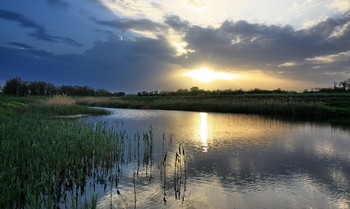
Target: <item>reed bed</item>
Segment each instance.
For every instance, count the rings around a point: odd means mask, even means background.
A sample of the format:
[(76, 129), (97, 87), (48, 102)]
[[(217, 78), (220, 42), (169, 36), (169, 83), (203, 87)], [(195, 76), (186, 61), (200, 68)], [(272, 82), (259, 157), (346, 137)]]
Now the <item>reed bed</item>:
[[(0, 125), (0, 208), (58, 208), (62, 207), (75, 208), (95, 208), (97, 197), (93, 195), (90, 204), (82, 200), (87, 182), (95, 184), (108, 184), (117, 186), (120, 172), (120, 166), (125, 162), (127, 150), (125, 144), (131, 143), (124, 131), (112, 128), (110, 124), (104, 122), (88, 123), (77, 121), (57, 119), (48, 119), (36, 114), (18, 116)], [(145, 150), (142, 154), (151, 152), (153, 148), (151, 132), (140, 135), (140, 149)], [(148, 160), (150, 154), (144, 154)], [(141, 159), (147, 165), (147, 160)]]
[[(97, 201), (101, 193), (100, 188), (104, 189), (103, 195), (110, 193), (111, 200), (110, 207), (113, 208), (113, 191), (117, 191), (117, 195), (123, 200), (122, 191), (119, 187), (123, 170), (127, 163), (136, 163), (133, 173), (134, 199), (134, 207), (137, 207), (137, 183), (146, 177), (150, 182), (154, 177), (154, 146), (152, 126), (148, 132), (135, 134), (131, 137), (127, 135), (126, 131), (121, 129), (119, 123), (105, 122), (85, 122), (81, 120), (71, 120), (54, 118), (50, 116), (73, 114), (92, 114), (92, 110), (99, 114), (107, 114), (104, 110), (74, 104), (70, 98), (63, 96), (58, 96), (51, 99), (39, 98), (27, 100), (22, 99), (18, 101), (14, 98), (9, 98), (1, 101), (4, 108), (14, 113), (8, 120), (0, 121), (0, 208), (97, 208)], [(164, 193), (164, 204), (168, 197), (166, 193), (166, 189), (174, 189), (175, 199), (184, 201), (186, 188), (186, 157), (183, 144), (173, 145), (171, 138), (167, 149), (162, 148), (161, 177)], [(171, 168), (172, 172), (166, 171)], [(170, 154), (171, 158), (166, 158)]]
[(105, 115), (110, 113), (109, 111), (102, 109), (98, 109), (85, 106), (81, 105), (77, 105), (75, 99), (65, 95), (56, 95), (46, 100), (34, 100), (31, 104), (26, 106), (26, 107), (18, 109), (19, 111), (40, 114), (47, 116), (70, 115), (74, 115), (78, 114), (85, 115)]
[(82, 98), (77, 98), (76, 101), (77, 104), (85, 105), (90, 106), (98, 106), (101, 104), (103, 104), (103, 106), (109, 105), (110, 106), (117, 103), (117, 104), (121, 104), (126, 103), (125, 101), (119, 98), (111, 97), (84, 97)]
[(26, 98), (12, 97), (10, 96), (0, 95), (0, 120), (4, 119), (8, 119), (15, 114), (14, 109), (19, 108), (25, 106)]
[[(144, 98), (130, 97), (132, 98), (127, 98), (112, 101), (104, 102), (104, 100), (100, 100), (99, 102), (89, 103), (95, 106), (121, 108), (146, 109), (182, 110), (189, 111), (218, 112), (255, 114), (281, 116), (287, 116), (303, 118), (323, 118), (337, 115), (338, 113), (328, 106), (325, 102), (311, 101), (305, 101), (301, 99), (291, 97), (271, 98), (263, 99), (265, 98), (246, 98), (242, 97), (218, 98), (175, 97), (161, 98)], [(85, 104), (89, 102), (85, 101), (85, 103), (78, 103), (81, 104)]]
[(185, 100), (174, 102), (167, 100), (159, 101), (154, 104), (155, 108), (163, 109), (180, 110), (185, 110), (207, 112), (216, 112), (239, 113), (253, 114), (268, 115), (274, 115), (298, 117), (308, 118), (319, 117), (324, 117), (331, 113), (326, 107), (321, 104), (317, 103), (309, 103), (300, 101), (290, 100), (269, 100), (223, 100), (219, 101), (207, 100)]
[(45, 101), (46, 104), (49, 105), (56, 105), (58, 106), (65, 105), (63, 106), (72, 105), (76, 104), (75, 100), (72, 98), (66, 95), (56, 95), (51, 98)]
[(37, 105), (29, 105), (25, 107), (18, 110), (20, 112), (27, 112), (44, 115), (45, 116), (49, 116), (68, 115), (84, 114), (87, 115), (105, 115), (109, 114), (109, 111), (104, 109), (100, 109), (79, 105), (53, 105), (39, 104)]

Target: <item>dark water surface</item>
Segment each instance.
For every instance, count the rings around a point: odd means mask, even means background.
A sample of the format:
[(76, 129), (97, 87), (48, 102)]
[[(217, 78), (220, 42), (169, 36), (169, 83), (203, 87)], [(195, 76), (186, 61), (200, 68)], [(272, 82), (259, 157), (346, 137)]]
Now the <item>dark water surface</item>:
[[(99, 120), (111, 122), (118, 122), (119, 126), (125, 128), (129, 135), (149, 131), (152, 125), (154, 141), (154, 162), (153, 166), (137, 166), (137, 160), (131, 160), (124, 168), (122, 177), (119, 183), (118, 190), (112, 187), (108, 192), (100, 191), (98, 198), (98, 208), (134, 208), (136, 195), (136, 208), (285, 208), (350, 208), (350, 129), (333, 127), (326, 124), (321, 125), (307, 122), (290, 122), (253, 115), (206, 113), (175, 111), (147, 110), (109, 109), (113, 113), (107, 116), (89, 117), (83, 120)], [(138, 175), (134, 175), (138, 167)], [(162, 163), (165, 157), (167, 163)]]

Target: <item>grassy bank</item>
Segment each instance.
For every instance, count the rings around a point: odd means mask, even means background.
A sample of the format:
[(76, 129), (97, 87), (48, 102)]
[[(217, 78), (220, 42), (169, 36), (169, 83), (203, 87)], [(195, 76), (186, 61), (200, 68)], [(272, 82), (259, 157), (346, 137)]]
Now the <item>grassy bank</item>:
[[(69, 98), (62, 98), (9, 97), (1, 95), (0, 100), (0, 200), (0, 208), (56, 208), (63, 205), (73, 208), (79, 207), (94, 208), (96, 196), (86, 198), (91, 200), (82, 204), (80, 198), (84, 192), (86, 182), (89, 177), (95, 183), (104, 180), (114, 181), (119, 176), (110, 172), (116, 166), (123, 162), (123, 152), (121, 148), (125, 138), (125, 132), (111, 129), (104, 123), (91, 124), (74, 120), (56, 119), (50, 116), (72, 114), (107, 114), (107, 111), (102, 111), (84, 106), (77, 105)], [(65, 100), (65, 104), (54, 101), (58, 99)]]
[(350, 93), (340, 94), (335, 94), (317, 93), (313, 94), (309, 93), (305, 94), (297, 93), (286, 93), (284, 94), (256, 94), (228, 96), (140, 96), (129, 96), (118, 98), (109, 97), (103, 98), (90, 97), (77, 99), (78, 104), (93, 106), (121, 108), (148, 109), (180, 110), (193, 111), (217, 112), (236, 113), (242, 113), (268, 115), (281, 116), (287, 116), (303, 118), (322, 118), (350, 116)]
[[(93, 204), (95, 196), (82, 198), (88, 182), (93, 184), (118, 185), (119, 168), (125, 161), (125, 144), (130, 143), (124, 131), (109, 128), (109, 124), (100, 122), (95, 124), (69, 120), (44, 118), (39, 115), (25, 115), (15, 117), (8, 121), (0, 124), (0, 195), (0, 208), (58, 208), (58, 206), (72, 208), (94, 208)], [(151, 137), (150, 133), (141, 135), (141, 143), (146, 144), (148, 150), (152, 149)], [(137, 154), (143, 156), (146, 154)]]
[(74, 115), (78, 114), (93, 115), (104, 115), (110, 113), (106, 110), (98, 109), (76, 104), (75, 100), (69, 97), (64, 96), (44, 97), (18, 97), (12, 96), (0, 95), (0, 120), (7, 120), (17, 115), (26, 114), (38, 114), (44, 117), (48, 117), (60, 115)]
[[(104, 130), (93, 125), (71, 121), (54, 119), (50, 116), (60, 115), (83, 114), (108, 114), (108, 111), (102, 111), (84, 106), (77, 105), (68, 97), (45, 98), (41, 97), (16, 97), (0, 95), (0, 201), (0, 208), (55, 208), (62, 202), (63, 192), (66, 188), (74, 191), (78, 188), (82, 188), (84, 180), (88, 175), (87, 168), (99, 166), (109, 160), (108, 156), (115, 152), (118, 147), (114, 144), (119, 140), (117, 133)], [(56, 99), (60, 99), (64, 103), (59, 103)]]

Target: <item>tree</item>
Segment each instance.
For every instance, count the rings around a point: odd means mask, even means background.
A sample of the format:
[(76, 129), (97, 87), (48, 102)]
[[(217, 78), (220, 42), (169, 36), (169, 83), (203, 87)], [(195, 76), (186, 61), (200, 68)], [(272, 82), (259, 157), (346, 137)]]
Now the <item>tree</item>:
[(177, 95), (188, 95), (188, 92), (190, 92), (186, 89), (179, 89), (176, 91)]
[(194, 86), (195, 87), (191, 87), (190, 89), (190, 92), (196, 92), (200, 89), (199, 88)]
[(6, 81), (6, 83), (3, 89), (3, 93), (5, 94), (12, 95), (23, 96), (28, 95), (28, 88), (26, 82), (24, 82), (21, 78), (17, 77)]
[(33, 82), (29, 82), (28, 87), (29, 91), (31, 95), (47, 95), (51, 93), (53, 93), (54, 87), (52, 84), (41, 81), (35, 81)]
[(95, 91), (95, 96), (110, 96), (113, 94), (104, 89), (99, 89)]
[(117, 92), (113, 93), (113, 96), (124, 96), (125, 94), (125, 92)]

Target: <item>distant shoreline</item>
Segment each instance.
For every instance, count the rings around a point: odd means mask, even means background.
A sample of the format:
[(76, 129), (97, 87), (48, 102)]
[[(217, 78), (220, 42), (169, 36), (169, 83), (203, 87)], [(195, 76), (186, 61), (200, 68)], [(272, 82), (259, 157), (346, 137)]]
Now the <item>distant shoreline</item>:
[(287, 116), (299, 118), (308, 118), (312, 119), (346, 117), (350, 115), (350, 93), (286, 93), (282, 94), (255, 94), (224, 96), (214, 96), (210, 95), (200, 96), (135, 96), (113, 97), (81, 97), (76, 99), (77, 104), (90, 106), (101, 107), (137, 109), (181, 110), (186, 111), (214, 112), (229, 113), (241, 113), (265, 115), (278, 116)]

